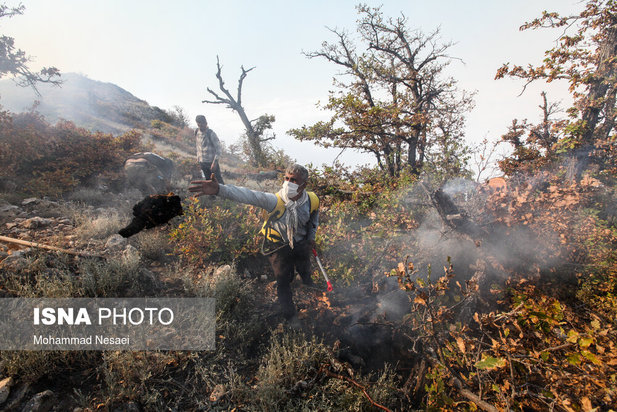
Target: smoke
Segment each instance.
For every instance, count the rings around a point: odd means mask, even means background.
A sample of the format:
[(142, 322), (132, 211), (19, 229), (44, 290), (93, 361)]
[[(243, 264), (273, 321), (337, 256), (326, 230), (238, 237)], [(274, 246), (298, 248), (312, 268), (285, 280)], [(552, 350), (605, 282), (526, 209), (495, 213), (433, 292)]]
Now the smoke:
[(120, 134), (137, 127), (149, 127), (150, 120), (156, 118), (156, 108), (152, 108), (144, 101), (137, 98), (125, 90), (113, 84), (92, 80), (83, 75), (72, 73), (63, 73), (61, 77), (63, 84), (59, 87), (43, 83), (37, 86), (41, 95), (37, 96), (32, 89), (19, 87), (9, 80), (0, 80), (0, 94), (2, 98), (2, 105), (7, 109), (13, 112), (18, 113), (34, 109), (43, 115), (49, 122), (53, 123), (61, 119), (68, 120), (94, 131), (100, 131), (105, 133)]
[[(555, 231), (546, 230), (541, 233), (529, 224), (506, 224), (491, 213), (488, 205), (491, 189), (472, 181), (464, 179), (453, 179), (440, 186), (442, 191), (458, 209), (460, 216), (449, 221), (439, 213), (430, 196), (438, 187), (429, 188), (430, 182), (416, 183), (398, 193), (391, 203), (399, 202), (410, 208), (418, 224), (415, 228), (408, 230), (389, 230), (388, 235), (376, 243), (378, 247), (357, 264), (368, 273), (355, 273), (358, 279), (365, 278), (372, 279), (372, 289), (366, 288), (364, 298), (348, 297), (346, 301), (350, 302), (346, 329), (336, 329), (333, 333), (347, 335), (346, 343), (369, 353), (390, 338), (392, 330), (378, 326), (390, 322), (399, 323), (410, 311), (412, 304), (409, 293), (400, 290), (397, 278), (384, 276), (397, 266), (398, 262), (413, 262), (416, 271), (411, 280), (430, 277), (433, 281), (442, 276), (449, 257), (453, 266), (456, 280), (462, 284), (472, 278), (477, 281), (480, 291), (488, 291), (492, 283), (504, 281), (515, 273), (533, 276), (542, 271), (556, 267), (562, 258), (559, 253), (564, 247), (563, 241)], [(545, 190), (548, 184), (546, 178), (541, 176), (530, 176), (526, 179), (519, 177), (518, 185), (531, 185), (538, 190)], [(330, 264), (337, 259), (337, 253), (343, 255), (355, 246), (345, 241), (328, 250)], [(364, 230), (367, 236), (375, 239), (375, 233), (366, 233), (367, 220), (361, 221), (354, 218), (344, 228), (348, 231)], [(477, 225), (476, 230), (465, 232), (455, 225), (468, 221), (467, 225)], [(339, 295), (346, 293), (338, 290)], [(388, 256), (380, 260), (381, 255)]]

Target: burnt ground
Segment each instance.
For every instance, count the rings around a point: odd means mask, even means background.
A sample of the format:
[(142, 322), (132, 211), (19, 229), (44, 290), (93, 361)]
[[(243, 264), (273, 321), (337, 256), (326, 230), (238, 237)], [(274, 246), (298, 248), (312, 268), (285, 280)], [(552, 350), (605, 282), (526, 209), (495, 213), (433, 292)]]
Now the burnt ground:
[[(382, 285), (379, 291), (371, 284), (351, 287), (335, 284), (333, 292), (326, 292), (326, 284), (315, 269), (316, 286), (305, 286), (297, 279), (293, 283), (294, 300), (298, 309), (297, 317), (287, 322), (279, 313), (276, 298), (276, 285), (264, 260), (257, 258), (243, 263), (254, 268), (253, 275), (239, 267), (240, 276), (254, 288), (254, 311), (264, 322), (266, 328), (249, 351), (257, 359), (266, 347), (273, 330), (287, 329), (304, 332), (308, 336), (316, 336), (332, 349), (339, 359), (362, 373), (381, 370), (387, 362), (402, 371), (411, 369), (412, 357), (408, 350), (408, 341), (394, 326), (392, 321), (399, 320), (404, 315), (383, 306), (384, 295), (410, 308), (408, 298), (394, 285)], [(53, 251), (6, 242), (0, 242), (0, 266), (7, 268), (20, 262), (15, 256), (27, 257), (33, 254), (48, 256), (62, 256), (69, 267), (84, 257), (79, 254), (94, 255), (103, 260), (123, 252), (122, 248), (134, 243), (130, 239), (126, 246), (117, 246), (107, 238), (84, 238), (78, 234), (79, 222), (67, 215), (67, 209), (76, 206), (40, 199), (29, 199), (17, 205), (3, 204), (0, 213), (0, 235), (60, 248), (65, 252)], [(66, 379), (42, 378), (32, 384), (19, 384), (13, 388), (5, 407), (20, 408), (35, 395), (51, 389), (55, 395), (56, 411), (75, 406), (75, 388), (84, 393), (95, 393), (101, 390), (101, 380), (87, 360), (84, 365), (72, 364)], [(168, 251), (157, 259), (142, 258), (142, 263), (152, 287), (144, 295), (153, 296), (185, 296), (185, 279), (179, 278), (172, 268), (178, 265), (178, 258)], [(104, 208), (90, 210), (93, 216), (109, 212)], [(162, 226), (148, 230), (166, 233), (170, 226)], [(4, 285), (0, 284), (0, 296), (7, 296)], [(217, 345), (225, 345), (225, 340), (217, 339)], [(258, 368), (255, 364), (248, 367), (254, 371)]]

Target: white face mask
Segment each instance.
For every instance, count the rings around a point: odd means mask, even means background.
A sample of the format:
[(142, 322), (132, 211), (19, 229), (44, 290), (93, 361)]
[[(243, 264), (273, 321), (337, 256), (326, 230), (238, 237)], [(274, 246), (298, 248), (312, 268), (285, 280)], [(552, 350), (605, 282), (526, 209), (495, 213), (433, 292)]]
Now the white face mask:
[(286, 194), (288, 198), (292, 198), (298, 195), (299, 193), (299, 185), (292, 183), (286, 180), (283, 184), (283, 189)]

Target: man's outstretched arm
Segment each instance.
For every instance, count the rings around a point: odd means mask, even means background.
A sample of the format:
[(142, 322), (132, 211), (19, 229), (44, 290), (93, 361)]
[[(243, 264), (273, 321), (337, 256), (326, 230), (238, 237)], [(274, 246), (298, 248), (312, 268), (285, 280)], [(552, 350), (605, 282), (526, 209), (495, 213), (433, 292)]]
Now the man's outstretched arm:
[(220, 185), (213, 173), (210, 180), (196, 180), (192, 181), (188, 191), (195, 193), (197, 196), (206, 195), (217, 195), (223, 198), (231, 200), (236, 202), (253, 205), (264, 209), (269, 213), (276, 207), (277, 199), (275, 194), (251, 190), (246, 188), (230, 185)]

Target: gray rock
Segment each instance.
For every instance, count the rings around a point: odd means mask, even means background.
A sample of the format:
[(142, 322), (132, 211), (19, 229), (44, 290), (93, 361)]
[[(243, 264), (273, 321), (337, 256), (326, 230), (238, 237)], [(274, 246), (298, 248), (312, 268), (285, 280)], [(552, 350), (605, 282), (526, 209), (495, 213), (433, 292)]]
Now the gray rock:
[(229, 275), (232, 273), (232, 269), (230, 265), (222, 265), (215, 270), (214, 275), (216, 277), (222, 276)]
[(7, 399), (9, 395), (10, 391), (10, 387), (12, 386), (14, 381), (12, 377), (8, 377), (0, 381), (0, 405), (4, 403)]
[(23, 407), (22, 412), (45, 412), (49, 411), (53, 407), (56, 400), (56, 397), (53, 391), (47, 390), (37, 394), (27, 402), (25, 406)]
[(124, 259), (126, 259), (130, 261), (137, 260), (141, 260), (141, 254), (138, 249), (133, 246), (129, 244), (124, 248), (124, 249), (122, 253)]
[(107, 239), (105, 246), (106, 249), (123, 249), (128, 243), (128, 239), (123, 238), (123, 237), (118, 234), (114, 234)]
[(12, 205), (2, 205), (4, 206), (0, 206), (0, 217), (12, 217), (17, 216), (17, 215), (20, 210), (19, 206)]
[(28, 198), (23, 200), (21, 204), (25, 206), (27, 205), (31, 205), (40, 203), (42, 201), (39, 199), (34, 197), (32, 198)]
[(29, 249), (25, 249), (16, 251), (9, 255), (0, 262), (0, 268), (7, 270), (18, 271), (25, 269), (29, 266), (29, 261), (25, 258), (25, 254), (31, 250)]
[(28, 392), (31, 387), (27, 384), (21, 384), (12, 390), (6, 405), (2, 405), (3, 410), (8, 410), (10, 411), (17, 410), (18, 406), (22, 401)]
[(40, 216), (37, 216), (26, 220), (22, 223), (21, 224), (22, 227), (29, 229), (34, 229), (48, 226), (53, 222), (51, 219), (39, 217)]

